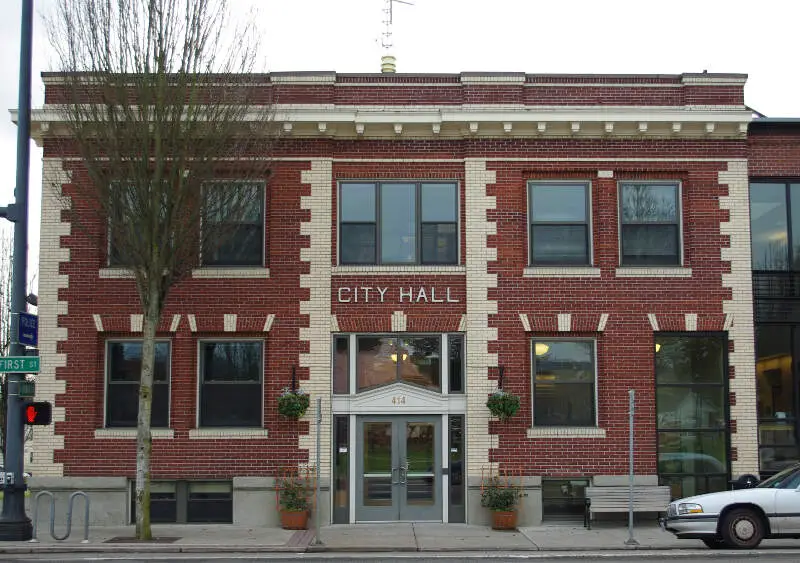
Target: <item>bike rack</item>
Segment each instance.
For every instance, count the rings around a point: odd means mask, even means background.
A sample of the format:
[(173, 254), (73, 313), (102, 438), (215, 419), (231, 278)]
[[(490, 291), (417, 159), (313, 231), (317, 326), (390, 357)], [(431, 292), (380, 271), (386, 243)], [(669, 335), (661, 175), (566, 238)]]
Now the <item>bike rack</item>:
[(89, 543), (89, 525), (90, 503), (88, 495), (82, 491), (76, 491), (70, 495), (66, 517), (66, 533), (61, 537), (57, 536), (55, 532), (55, 497), (53, 493), (47, 490), (38, 492), (34, 499), (34, 510), (33, 517), (32, 538), (29, 542), (38, 543), (37, 532), (39, 500), (42, 495), (46, 495), (50, 497), (50, 534), (52, 538), (58, 541), (66, 540), (70, 536), (72, 523), (72, 514), (74, 501), (77, 496), (82, 496), (85, 501), (84, 538), (80, 543)]

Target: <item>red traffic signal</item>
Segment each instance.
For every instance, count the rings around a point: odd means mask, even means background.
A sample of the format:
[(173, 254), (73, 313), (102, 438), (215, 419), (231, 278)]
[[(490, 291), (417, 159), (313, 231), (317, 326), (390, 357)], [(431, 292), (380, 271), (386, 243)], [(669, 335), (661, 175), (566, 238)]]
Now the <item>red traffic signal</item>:
[(30, 402), (25, 403), (23, 412), (24, 418), (24, 423), (27, 425), (47, 425), (51, 424), (52, 414), (52, 405), (48, 402)]

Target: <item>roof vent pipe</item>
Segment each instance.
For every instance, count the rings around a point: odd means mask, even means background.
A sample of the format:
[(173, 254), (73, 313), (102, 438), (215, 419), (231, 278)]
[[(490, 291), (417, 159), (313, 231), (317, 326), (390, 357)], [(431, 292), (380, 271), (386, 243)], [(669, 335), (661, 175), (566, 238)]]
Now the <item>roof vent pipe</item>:
[(396, 73), (396, 58), (390, 55), (386, 55), (381, 57), (381, 73)]

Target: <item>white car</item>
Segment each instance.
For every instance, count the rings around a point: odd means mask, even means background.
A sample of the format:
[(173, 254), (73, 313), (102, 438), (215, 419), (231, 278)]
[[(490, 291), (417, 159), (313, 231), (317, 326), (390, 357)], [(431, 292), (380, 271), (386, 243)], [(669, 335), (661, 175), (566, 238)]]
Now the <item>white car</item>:
[(765, 538), (776, 538), (781, 537), (800, 538), (800, 464), (796, 464), (751, 488), (705, 494), (676, 500), (668, 505), (666, 518), (662, 519), (662, 526), (680, 538), (702, 540), (709, 548), (755, 548)]

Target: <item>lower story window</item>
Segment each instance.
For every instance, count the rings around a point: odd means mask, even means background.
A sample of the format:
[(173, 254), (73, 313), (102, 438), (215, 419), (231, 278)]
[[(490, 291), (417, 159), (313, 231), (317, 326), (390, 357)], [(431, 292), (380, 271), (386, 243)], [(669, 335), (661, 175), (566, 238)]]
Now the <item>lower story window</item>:
[(214, 342), (204, 341), (200, 343), (201, 349), (201, 378), (199, 420), (199, 427), (261, 427), (263, 406), (263, 341), (220, 341)]
[(533, 421), (535, 427), (551, 426), (588, 427), (596, 426), (596, 382), (595, 342), (590, 340), (532, 339), (533, 391)]
[[(106, 346), (106, 369), (107, 373), (106, 404), (106, 428), (133, 428), (137, 426), (142, 357), (142, 340), (136, 341), (109, 341)], [(151, 423), (152, 427), (169, 427), (170, 342), (158, 340), (155, 344), (155, 362), (154, 366)]]
[(543, 478), (542, 483), (542, 512), (543, 520), (547, 522), (558, 521), (582, 521), (585, 510), (585, 490), (589, 485), (589, 479), (573, 478)]
[[(232, 486), (231, 481), (152, 481), (151, 486), (151, 522), (156, 523), (233, 523), (232, 511), (233, 507)], [(131, 523), (135, 522), (135, 482), (131, 481)]]

